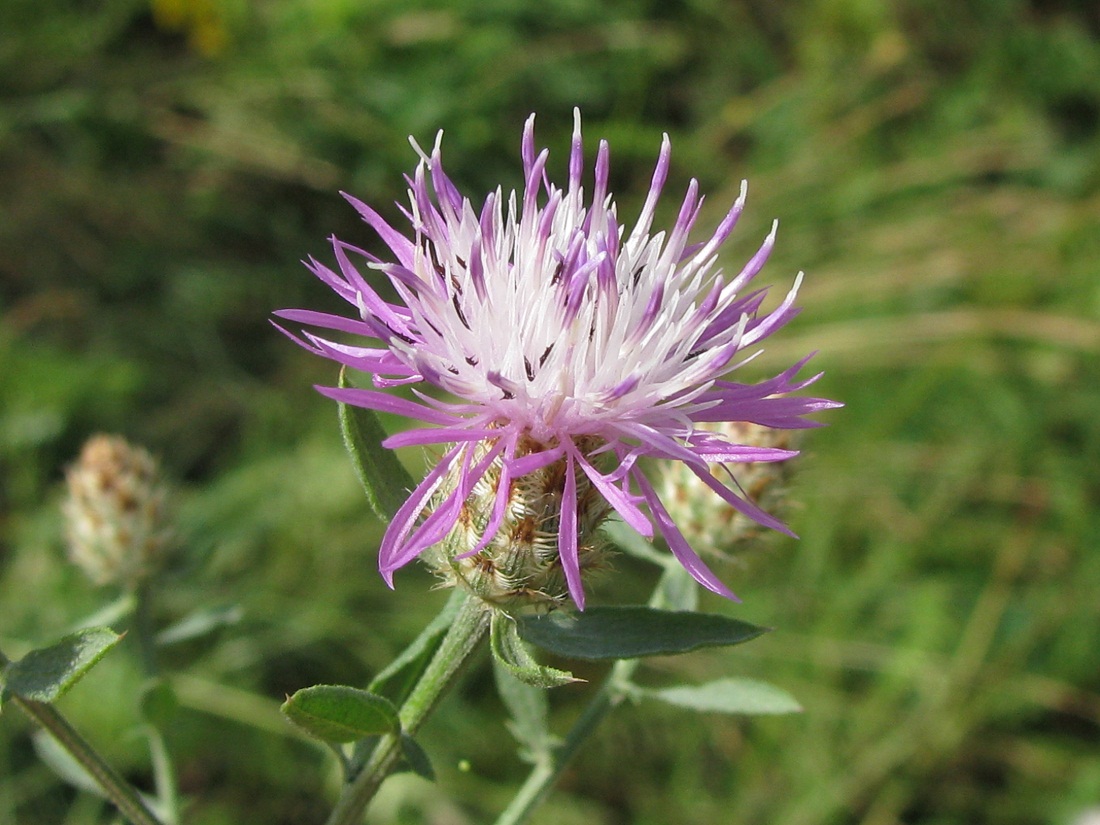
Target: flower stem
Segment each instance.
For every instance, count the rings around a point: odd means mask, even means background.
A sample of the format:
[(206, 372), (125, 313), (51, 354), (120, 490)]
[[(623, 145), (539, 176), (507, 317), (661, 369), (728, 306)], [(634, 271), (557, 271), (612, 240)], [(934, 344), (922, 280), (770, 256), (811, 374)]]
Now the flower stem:
[(58, 742), (92, 777), (125, 818), (135, 825), (162, 825), (160, 821), (141, 798), (133, 787), (122, 778), (67, 721), (52, 705), (15, 696), (12, 700)]
[(497, 819), (494, 825), (518, 825), (524, 822), (545, 799), (575, 754), (606, 716), (627, 697), (629, 681), (641, 660), (618, 660), (603, 684), (570, 730), (564, 741), (550, 752), (549, 758), (541, 759), (532, 769), (524, 783), (502, 814)]
[(401, 756), (401, 736), (414, 734), (434, 708), (444, 693), (452, 684), (485, 635), (489, 625), (490, 611), (480, 599), (467, 596), (461, 605), (454, 621), (428, 666), (399, 711), (401, 732), (383, 735), (360, 772), (346, 784), (326, 825), (358, 825), (367, 806)]
[[(507, 807), (493, 825), (522, 825), (545, 799), (578, 750), (604, 719), (630, 694), (632, 676), (641, 663), (640, 659), (617, 660), (595, 695), (572, 727), (564, 740), (536, 763), (522, 786)], [(659, 608), (667, 606), (669, 592), (677, 581), (688, 575), (679, 565), (668, 565), (648, 602), (651, 607)]]
[[(147, 721), (145, 729), (149, 744), (151, 761), (158, 803), (166, 825), (177, 825), (180, 819), (180, 810), (178, 788), (174, 767), (162, 730), (152, 721)], [(134, 601), (134, 632), (143, 669), (148, 680), (147, 688), (160, 684), (162, 680), (157, 654), (156, 631), (153, 615), (153, 590), (151, 582), (147, 579), (138, 583), (133, 591)]]
[(156, 651), (155, 632), (152, 605), (152, 590), (148, 581), (143, 581), (134, 588), (134, 629), (137, 641), (142, 666), (146, 676), (150, 678), (158, 678), (159, 670)]

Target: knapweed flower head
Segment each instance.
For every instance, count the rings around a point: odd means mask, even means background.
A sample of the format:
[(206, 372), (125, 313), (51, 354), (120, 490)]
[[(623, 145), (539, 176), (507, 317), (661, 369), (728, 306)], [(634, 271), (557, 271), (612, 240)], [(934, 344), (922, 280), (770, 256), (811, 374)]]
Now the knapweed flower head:
[[(792, 319), (800, 274), (790, 292), (771, 311), (763, 311), (766, 290), (746, 291), (773, 248), (775, 226), (741, 272), (729, 276), (718, 266), (718, 255), (743, 209), (746, 188), (713, 232), (699, 241), (688, 240), (704, 203), (693, 179), (670, 230), (654, 230), (653, 220), (670, 165), (670, 142), (665, 135), (646, 200), (632, 226), (621, 223), (609, 186), (609, 146), (601, 141), (596, 157), (592, 193), (586, 197), (580, 119), (577, 112), (565, 187), (552, 184), (546, 170), (548, 150), (536, 151), (533, 115), (526, 123), (521, 144), (525, 189), (505, 195), (499, 187), (477, 205), (459, 191), (443, 170), (440, 141), (421, 160), (409, 182), (408, 232), (400, 232), (369, 205), (344, 195), (391, 250), (385, 260), (334, 237), (335, 270), (311, 258), (307, 266), (356, 311), (352, 318), (300, 309), (277, 313), (289, 321), (374, 340), (378, 345), (360, 346), (306, 332), (299, 342), (321, 356), (372, 375), (375, 389), (319, 387), (321, 392), (346, 404), (407, 416), (428, 425), (391, 436), (384, 446), (446, 445), (437, 464), (411, 493), (388, 527), (380, 547), (379, 568), (390, 585), (395, 571), (433, 546), (465, 537), (452, 556), (476, 565), (490, 546), (529, 532), (549, 567), (559, 572), (574, 603), (583, 608), (582, 568), (589, 566), (587, 528), (611, 510), (646, 538), (659, 531), (678, 560), (705, 588), (734, 597), (683, 538), (639, 462), (646, 457), (680, 461), (732, 507), (763, 525), (788, 532), (785, 526), (710, 473), (710, 463), (783, 461), (794, 451), (733, 442), (698, 425), (738, 420), (786, 430), (816, 426), (805, 416), (838, 405), (825, 399), (789, 395), (816, 380), (795, 378), (807, 358), (769, 379), (747, 384), (726, 377), (766, 338)], [(386, 280), (396, 299), (388, 301), (370, 281), (371, 271)], [(533, 492), (537, 506), (519, 498), (535, 473), (543, 473)], [(379, 390), (410, 384), (415, 401)], [(440, 401), (432, 388), (454, 397)]]
[(67, 469), (68, 496), (63, 505), (70, 558), (96, 584), (115, 583), (132, 589), (163, 565), (170, 534), (166, 514), (166, 492), (156, 461), (145, 449), (131, 444), (120, 436), (95, 435), (86, 442), (77, 461)]
[[(657, 461), (656, 490), (672, 518), (692, 548), (705, 557), (709, 554), (730, 558), (760, 532), (760, 524), (713, 494), (710, 488), (683, 461)], [(708, 463), (712, 477), (737, 490), (743, 498), (770, 512), (782, 507), (793, 461), (755, 462)], [(761, 447), (792, 449), (797, 440), (797, 433), (788, 429), (776, 429), (742, 421), (711, 423), (705, 427), (731, 443)]]

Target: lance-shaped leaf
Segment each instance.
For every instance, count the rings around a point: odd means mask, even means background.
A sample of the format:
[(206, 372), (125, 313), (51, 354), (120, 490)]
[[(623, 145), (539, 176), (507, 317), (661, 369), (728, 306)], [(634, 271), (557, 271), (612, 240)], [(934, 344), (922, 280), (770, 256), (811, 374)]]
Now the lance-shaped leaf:
[[(355, 470), (365, 490), (369, 505), (382, 520), (389, 522), (408, 496), (408, 491), (416, 487), (414, 482), (393, 451), (382, 447), (381, 442), (386, 438), (386, 434), (373, 411), (339, 402), (338, 406), (341, 431)], [(351, 386), (346, 377), (346, 370), (341, 368), (338, 384), (339, 388), (347, 388)]]
[(400, 727), (397, 708), (387, 698), (349, 686), (331, 685), (319, 685), (299, 690), (282, 705), (281, 710), (288, 719), (314, 737), (326, 742), (337, 743), (351, 742), (369, 736), (397, 732)]
[(156, 644), (166, 646), (184, 642), (199, 638), (222, 628), (231, 626), (240, 622), (244, 615), (243, 608), (238, 604), (213, 607), (202, 607), (192, 612), (180, 620), (160, 631), (156, 636)]
[(600, 527), (604, 535), (622, 551), (637, 558), (653, 563), (663, 568), (669, 567), (674, 561), (674, 557), (669, 553), (660, 551), (648, 540), (617, 518), (611, 518)]
[(403, 758), (397, 769), (405, 768), (415, 774), (429, 781), (435, 781), (435, 773), (428, 756), (418, 742), (406, 734), (402, 734), (400, 738), (401, 752)]
[(660, 689), (638, 689), (634, 695), (701, 712), (712, 712), (728, 714), (759, 715), (796, 713), (802, 710), (800, 704), (787, 692), (771, 684), (750, 679), (728, 678), (699, 685), (686, 685)]
[(537, 663), (520, 639), (516, 621), (508, 615), (498, 611), (493, 611), (490, 629), (490, 645), (493, 656), (511, 675), (524, 684), (539, 688), (550, 688), (578, 681), (571, 673), (546, 666)]
[(40, 729), (32, 733), (32, 743), (36, 756), (60, 778), (75, 788), (101, 797), (107, 798), (101, 785), (54, 737), (44, 730)]
[(62, 696), (94, 666), (122, 637), (108, 628), (101, 627), (81, 630), (65, 637), (55, 644), (45, 648), (33, 650), (21, 659), (8, 665), (3, 674), (4, 692), (26, 699), (46, 703), (52, 703)]
[(562, 611), (540, 616), (526, 616), (519, 619), (519, 634), (524, 640), (537, 647), (563, 657), (598, 660), (635, 658), (647, 656), (678, 654), (706, 647), (735, 645), (748, 641), (764, 633), (767, 629), (721, 615), (661, 610), (645, 607), (596, 607), (579, 614)]
[(535, 763), (548, 757), (556, 741), (549, 731), (549, 704), (546, 690), (520, 681), (499, 658), (493, 658), (494, 674), (498, 692), (511, 718), (508, 724), (509, 729), (520, 746), (520, 757)]

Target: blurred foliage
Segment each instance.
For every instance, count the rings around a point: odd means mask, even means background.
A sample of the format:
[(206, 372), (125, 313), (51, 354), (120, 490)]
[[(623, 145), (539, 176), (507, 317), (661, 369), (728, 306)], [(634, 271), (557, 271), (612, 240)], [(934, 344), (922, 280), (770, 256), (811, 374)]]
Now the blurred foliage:
[[(583, 109), (586, 135), (611, 141), (613, 183), (628, 217), (639, 205), (663, 131), (673, 137), (672, 193), (696, 174), (716, 215), (747, 176), (751, 199), (729, 260), (753, 248), (775, 215), (783, 222), (769, 278), (781, 287), (805, 268), (804, 312), (751, 369), (771, 369), (817, 349), (823, 392), (849, 404), (809, 438), (790, 512), (801, 542), (778, 541), (721, 572), (746, 603), (706, 605), (780, 630), (729, 655), (698, 654), (660, 663), (652, 683), (736, 675), (769, 679), (796, 694), (807, 710), (797, 719), (699, 719), (654, 705), (621, 709), (592, 744), (536, 823), (1063, 824), (1100, 799), (1100, 555), (1100, 279), (1100, 11), (1085, 0), (803, 0), (782, 4), (751, 0), (545, 0), (311, 0), (4, 0), (0, 17), (0, 646), (10, 655), (59, 636), (111, 599), (64, 565), (57, 502), (62, 469), (92, 431), (119, 431), (159, 453), (177, 480), (179, 536), (187, 551), (159, 598), (165, 624), (200, 608), (239, 603), (241, 622), (164, 650), (181, 704), (171, 733), (191, 824), (322, 822), (334, 780), (323, 753), (297, 739), (276, 713), (283, 695), (315, 682), (366, 683), (443, 603), (426, 574), (410, 569), (390, 594), (373, 571), (378, 534), (340, 445), (333, 409), (308, 388), (336, 377), (267, 326), (272, 308), (335, 305), (295, 262), (324, 251), (327, 234), (376, 245), (335, 191), (346, 188), (392, 216), (415, 158), (406, 136), (428, 145), (441, 127), (449, 170), (466, 191), (519, 185), (518, 138), (524, 117), (534, 110), (554, 168), (563, 169), (573, 106)], [(525, 771), (507, 746), (489, 672), (479, 668), (425, 731), (440, 784), (402, 776), (388, 783), (371, 822), (486, 822)], [(7, 713), (0, 724), (0, 822), (86, 824), (110, 821), (100, 802), (69, 792), (35, 759), (27, 726)], [(64, 710), (134, 779), (148, 781), (136, 707), (101, 697), (137, 695), (139, 667), (116, 654), (63, 701)], [(607, 602), (644, 598), (649, 576), (626, 559), (596, 594)], [(554, 695), (559, 726), (584, 702), (583, 687)]]

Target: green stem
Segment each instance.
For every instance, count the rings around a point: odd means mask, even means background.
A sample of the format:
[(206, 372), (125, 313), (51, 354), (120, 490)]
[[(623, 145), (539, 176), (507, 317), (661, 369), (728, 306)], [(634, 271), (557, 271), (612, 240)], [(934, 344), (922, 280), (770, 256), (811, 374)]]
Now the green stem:
[(478, 646), (488, 630), (490, 611), (479, 598), (467, 597), (460, 607), (454, 621), (428, 666), (399, 711), (401, 732), (382, 736), (369, 759), (358, 774), (346, 784), (326, 825), (358, 825), (367, 806), (401, 756), (401, 735), (413, 735), (432, 711), (448, 687), (452, 685), (464, 665)]
[(97, 783), (109, 799), (114, 803), (125, 818), (135, 825), (163, 825), (144, 802), (133, 787), (122, 778), (67, 721), (55, 708), (50, 705), (16, 696), (11, 699), (56, 740), (84, 769)]
[(137, 640), (142, 666), (146, 676), (152, 678), (159, 677), (159, 670), (157, 660), (154, 624), (152, 616), (152, 608), (151, 589), (148, 581), (143, 581), (135, 587), (134, 592), (135, 603), (134, 610), (134, 630)]
[[(162, 732), (153, 722), (147, 722), (146, 727), (157, 799), (167, 825), (176, 825), (179, 821), (179, 798), (175, 770)], [(161, 678), (157, 654), (156, 629), (153, 614), (151, 583), (146, 579), (137, 584), (133, 591), (134, 601), (134, 630), (143, 669), (150, 682), (146, 685), (160, 686)]]
[[(563, 742), (535, 764), (524, 783), (507, 807), (493, 825), (519, 825), (527, 820), (548, 795), (576, 753), (605, 718), (629, 696), (631, 680), (642, 660), (636, 659), (616, 661), (596, 694), (573, 725)], [(667, 607), (667, 594), (687, 572), (677, 565), (668, 565), (648, 602), (652, 608)]]
[(619, 660), (612, 668), (608, 677), (570, 730), (563, 742), (552, 750), (548, 758), (540, 760), (533, 768), (522, 786), (502, 814), (497, 819), (494, 825), (518, 825), (524, 822), (545, 799), (576, 753), (607, 715), (627, 697), (629, 681), (641, 660), (635, 660)]

